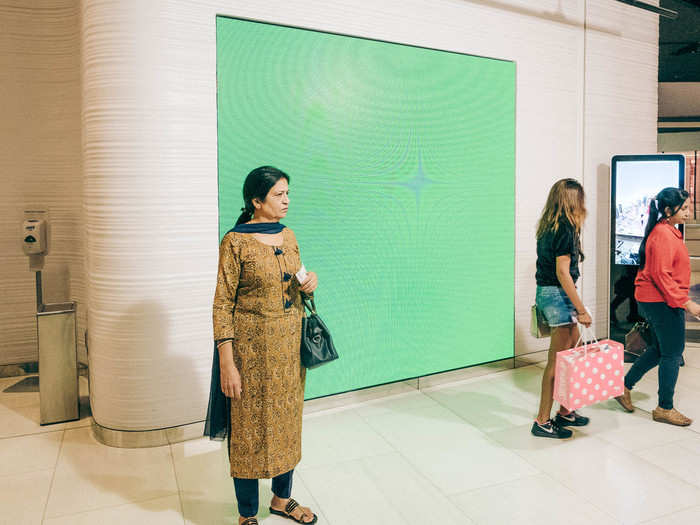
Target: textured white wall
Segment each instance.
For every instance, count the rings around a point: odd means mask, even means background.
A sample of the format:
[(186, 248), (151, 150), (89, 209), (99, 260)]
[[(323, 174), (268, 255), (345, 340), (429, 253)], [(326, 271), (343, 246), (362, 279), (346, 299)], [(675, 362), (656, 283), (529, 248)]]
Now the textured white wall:
[(614, 154), (656, 154), (657, 126), (658, 33), (658, 17), (651, 13), (609, 0), (588, 0), (586, 4), (585, 75), (585, 93), (584, 162), (583, 181), (587, 196), (588, 219), (584, 230), (583, 247), (587, 257), (582, 270), (582, 290), (584, 302), (593, 313), (597, 337), (606, 336), (609, 316), (610, 184), (610, 160)]
[(45, 302), (78, 301), (79, 357), (85, 361), (82, 333), (85, 328), (85, 295), (81, 223), (82, 201), (80, 93), (80, 41), (79, 0), (13, 0), (0, 3), (0, 335), (0, 365), (37, 360), (34, 274), (29, 271), (27, 258), (22, 252), (20, 236), (24, 209), (43, 209), (49, 212), (52, 229), (50, 252), (43, 275)]
[(83, 99), (85, 210), (90, 227), (87, 235), (91, 382), (93, 413), (97, 422), (109, 428), (136, 430), (167, 427), (201, 420), (205, 412), (211, 354), (211, 306), (217, 259), (217, 210), (215, 52), (215, 15), (234, 16), (511, 60), (517, 62), (516, 261), (516, 349), (518, 354), (542, 349), (547, 343), (528, 336), (529, 307), (534, 297), (535, 223), (552, 182), (567, 175), (583, 180), (588, 190), (590, 215), (583, 242), (588, 256), (582, 285), (586, 301), (602, 321), (607, 315), (607, 168), (612, 153), (655, 152), (657, 16), (606, 0), (515, 0), (253, 1), (247, 2), (160, 0), (149, 2), (84, 0), (83, 7), (84, 80)]

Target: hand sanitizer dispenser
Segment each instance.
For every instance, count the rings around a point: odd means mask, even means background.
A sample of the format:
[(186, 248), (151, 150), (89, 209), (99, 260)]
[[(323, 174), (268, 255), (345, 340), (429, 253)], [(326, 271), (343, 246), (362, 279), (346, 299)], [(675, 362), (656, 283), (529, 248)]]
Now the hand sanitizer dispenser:
[(23, 250), (26, 255), (45, 255), (47, 250), (47, 238), (46, 231), (47, 227), (45, 219), (28, 219), (23, 222), (22, 235), (22, 244)]
[(46, 211), (25, 211), (25, 216), (22, 224), (21, 239), (23, 252), (29, 257), (29, 267), (30, 271), (37, 272), (37, 279), (40, 279), (40, 273), (44, 266), (45, 258), (49, 251), (48, 242), (49, 238), (48, 233), (48, 217)]

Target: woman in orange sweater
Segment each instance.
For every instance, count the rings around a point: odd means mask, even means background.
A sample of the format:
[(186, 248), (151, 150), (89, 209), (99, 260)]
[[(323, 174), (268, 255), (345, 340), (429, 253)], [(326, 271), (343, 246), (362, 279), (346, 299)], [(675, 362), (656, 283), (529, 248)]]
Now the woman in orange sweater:
[(652, 341), (643, 355), (638, 358), (625, 376), (625, 392), (616, 399), (627, 412), (634, 410), (631, 400), (630, 391), (646, 372), (659, 365), (658, 407), (652, 411), (653, 420), (681, 426), (691, 425), (692, 420), (674, 409), (673, 398), (685, 343), (685, 310), (696, 316), (700, 315), (700, 305), (689, 299), (690, 263), (689, 255), (681, 232), (675, 227), (689, 219), (689, 200), (687, 191), (670, 187), (662, 190), (650, 204), (649, 218), (640, 248), (640, 267), (635, 282), (635, 296), (641, 313), (650, 325)]

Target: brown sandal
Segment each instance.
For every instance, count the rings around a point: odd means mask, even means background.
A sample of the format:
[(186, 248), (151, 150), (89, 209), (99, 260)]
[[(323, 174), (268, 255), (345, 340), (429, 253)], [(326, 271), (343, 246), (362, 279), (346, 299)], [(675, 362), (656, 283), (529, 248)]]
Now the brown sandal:
[(251, 517), (246, 519), (239, 525), (260, 525), (255, 517)]
[(666, 423), (679, 426), (689, 426), (693, 421), (679, 412), (674, 408), (670, 409), (664, 409), (657, 406), (652, 412), (652, 417), (654, 421)]
[(285, 518), (290, 519), (298, 523), (305, 525), (309, 525), (313, 524), (317, 522), (318, 518), (314, 513), (312, 521), (303, 521), (307, 514), (303, 512), (300, 520), (290, 514), (301, 505), (294, 499), (290, 498), (286, 506), (284, 511), (280, 511), (272, 508), (271, 506), (269, 509), (271, 514), (277, 515)]

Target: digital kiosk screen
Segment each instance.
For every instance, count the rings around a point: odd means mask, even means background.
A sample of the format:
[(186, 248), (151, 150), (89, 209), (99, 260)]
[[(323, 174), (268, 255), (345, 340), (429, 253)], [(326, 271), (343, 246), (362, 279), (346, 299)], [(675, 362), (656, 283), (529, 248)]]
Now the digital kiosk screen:
[(639, 265), (639, 250), (648, 218), (649, 204), (659, 191), (666, 187), (683, 187), (683, 157), (678, 155), (658, 155), (654, 156), (613, 156), (614, 263), (618, 265)]

